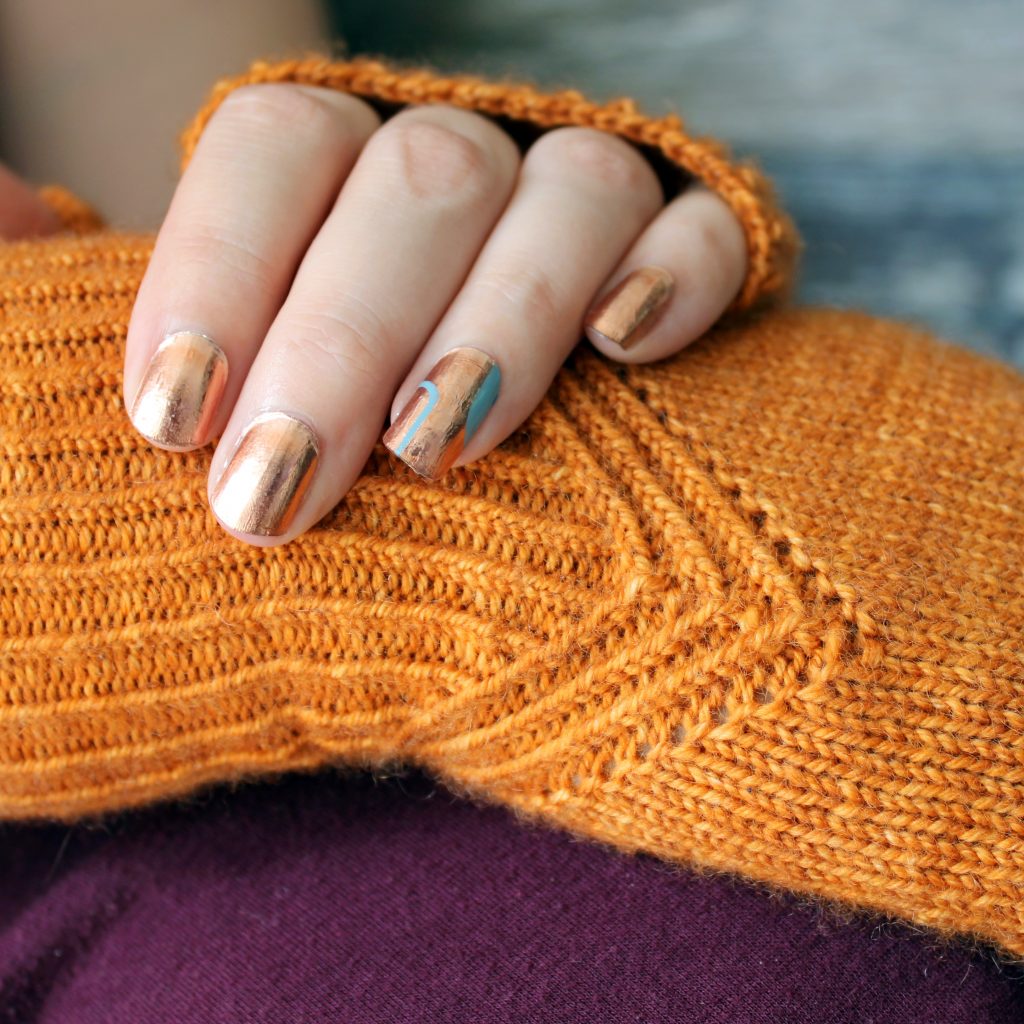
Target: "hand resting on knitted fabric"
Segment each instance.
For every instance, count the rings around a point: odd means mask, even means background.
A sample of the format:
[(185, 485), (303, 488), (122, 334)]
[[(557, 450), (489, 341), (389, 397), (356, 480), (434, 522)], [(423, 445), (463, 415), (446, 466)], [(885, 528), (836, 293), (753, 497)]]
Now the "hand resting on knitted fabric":
[(573, 126), (550, 129), (523, 150), (498, 123), (479, 113), (443, 104), (407, 107), (385, 120), (366, 100), (328, 88), (274, 82), (235, 89), (213, 115), (177, 188), (134, 307), (126, 347), (123, 393), (135, 428), (154, 444), (173, 451), (195, 450), (220, 435), (209, 476), (210, 507), (223, 527), (241, 540), (267, 545), (287, 541), (312, 526), (340, 500), (359, 476), (390, 412), (384, 445), (417, 472), (431, 478), (486, 454), (522, 424), (543, 397), (560, 365), (584, 332), (600, 351), (624, 362), (647, 362), (671, 355), (703, 333), (737, 296), (747, 269), (741, 224), (723, 199), (699, 182), (668, 201), (650, 161), (630, 142), (594, 128)]
[[(71, 196), (48, 192), (65, 233), (0, 246), (0, 634), (0, 818), (78, 818), (187, 794), (208, 783), (328, 765), (420, 765), (458, 789), (608, 843), (897, 914), (929, 926), (980, 934), (1024, 955), (1022, 612), (1024, 378), (1010, 368), (901, 325), (850, 311), (776, 308), (718, 325), (686, 350), (657, 361), (615, 360), (587, 343), (575, 346), (534, 411), (490, 456), (431, 481), (377, 443), (358, 482), (320, 522), (283, 545), (245, 545), (218, 527), (206, 494), (212, 453), (204, 446), (176, 453), (151, 444), (128, 422), (121, 389), (128, 325), (156, 239), (102, 228)], [(754, 168), (731, 164), (715, 142), (690, 139), (677, 119), (647, 119), (628, 103), (594, 105), (581, 96), (357, 62), (311, 60), (262, 63), (216, 88), (182, 138), (186, 163), (197, 154), (226, 94), (253, 80), (326, 85), (394, 105), (439, 97), (542, 127), (614, 125), (620, 138), (651, 147), (722, 196), (743, 224), (748, 272), (731, 311), (786, 295), (799, 241)], [(23, 211), (26, 236), (44, 214)]]

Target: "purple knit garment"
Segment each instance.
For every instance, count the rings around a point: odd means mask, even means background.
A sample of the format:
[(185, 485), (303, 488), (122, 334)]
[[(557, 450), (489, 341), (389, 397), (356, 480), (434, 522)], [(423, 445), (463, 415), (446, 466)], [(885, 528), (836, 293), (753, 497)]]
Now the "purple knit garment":
[(0, 1020), (29, 1024), (389, 1022), (684, 1022), (688, 1024), (917, 1024), (988, 1024), (1024, 1021), (1024, 983), (982, 951), (936, 944), (928, 933), (873, 918), (845, 924), (790, 897), (775, 897), (732, 877), (700, 877), (645, 856), (631, 857), (548, 828), (520, 823), (509, 811), (462, 802), (418, 772), (385, 780), (329, 771), (238, 787), (218, 786), (191, 800), (111, 817), (98, 827), (0, 826)]

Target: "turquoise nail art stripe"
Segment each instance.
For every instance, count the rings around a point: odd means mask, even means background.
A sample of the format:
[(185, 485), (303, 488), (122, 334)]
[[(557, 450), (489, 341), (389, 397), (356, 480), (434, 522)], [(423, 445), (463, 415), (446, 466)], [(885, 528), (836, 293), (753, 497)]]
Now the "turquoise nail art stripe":
[(407, 445), (409, 441), (416, 433), (424, 420), (437, 403), (440, 394), (435, 384), (428, 380), (423, 380), (418, 386), (426, 391), (428, 395), (428, 400), (400, 442), (393, 450), (395, 455), (400, 455)]
[(495, 401), (499, 390), (501, 374), (498, 365), (495, 363), (490, 370), (481, 385), (467, 413), (464, 439), (467, 443), (476, 431), (480, 423)]

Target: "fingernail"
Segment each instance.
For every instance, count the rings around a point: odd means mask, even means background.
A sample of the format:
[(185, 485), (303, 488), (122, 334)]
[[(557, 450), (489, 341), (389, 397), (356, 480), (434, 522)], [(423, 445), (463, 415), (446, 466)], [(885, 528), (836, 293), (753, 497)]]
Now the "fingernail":
[(319, 448), (317, 436), (309, 426), (297, 418), (281, 412), (271, 412), (257, 415), (247, 427), (212, 491), (210, 503), (221, 522), (240, 532), (263, 536), (279, 536), (287, 531), (309, 487), (318, 462)]
[(465, 346), (450, 350), (436, 363), (382, 438), (385, 446), (419, 474), (432, 479), (443, 475), (460, 455), (498, 396), (501, 374), (497, 362), (479, 348)]
[(674, 279), (667, 270), (655, 265), (635, 269), (591, 308), (584, 321), (585, 332), (591, 341), (604, 340), (611, 341), (625, 349), (633, 347), (649, 332), (658, 319), (657, 315), (664, 307), (674, 288)]
[(209, 337), (193, 332), (179, 332), (168, 335), (159, 345), (151, 359), (129, 413), (133, 425), (147, 439), (170, 448), (185, 450), (206, 444), (227, 381), (228, 367), (226, 355)]

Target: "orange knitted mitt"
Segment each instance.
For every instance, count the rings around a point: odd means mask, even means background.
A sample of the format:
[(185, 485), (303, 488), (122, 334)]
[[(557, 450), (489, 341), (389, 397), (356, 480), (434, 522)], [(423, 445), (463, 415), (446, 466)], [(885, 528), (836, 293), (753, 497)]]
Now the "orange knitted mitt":
[[(319, 526), (284, 547), (247, 547), (221, 531), (204, 494), (210, 449), (178, 455), (151, 448), (128, 424), (120, 389), (125, 326), (153, 239), (85, 229), (82, 233), (0, 247), (0, 814), (7, 819), (72, 819), (192, 793), (202, 784), (323, 765), (421, 765), (459, 791), (607, 843), (910, 919), (948, 933), (974, 934), (1024, 956), (1024, 376), (1002, 363), (865, 314), (809, 309), (764, 311), (720, 327), (672, 358), (651, 365), (616, 365), (581, 343), (525, 425), (486, 457), (430, 483), (377, 446), (358, 484)], [(506, 86), (443, 87), (427, 76), (322, 65), (320, 82), (489, 107), (527, 94)], [(606, 121), (601, 108), (543, 97), (516, 106), (519, 116)], [(784, 244), (765, 227), (763, 264), (744, 294), (770, 294)], [(664, 141), (682, 135), (619, 106), (617, 129)], [(720, 160), (695, 144), (674, 141), (672, 159)], [(745, 201), (764, 225), (783, 223), (748, 190)], [(718, 163), (717, 181), (747, 180)]]

